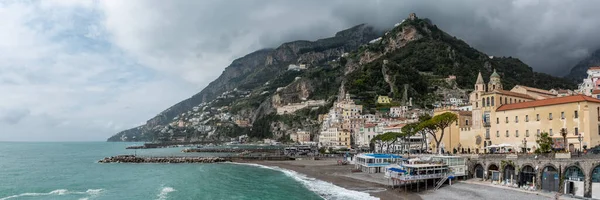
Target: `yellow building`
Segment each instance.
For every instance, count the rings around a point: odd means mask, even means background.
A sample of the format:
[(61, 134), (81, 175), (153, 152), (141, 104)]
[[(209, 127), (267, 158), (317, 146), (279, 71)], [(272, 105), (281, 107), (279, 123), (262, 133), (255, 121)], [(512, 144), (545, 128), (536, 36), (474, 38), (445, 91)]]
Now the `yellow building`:
[(600, 110), (600, 100), (582, 95), (569, 96), (505, 105), (500, 106), (493, 115), (493, 122), (491, 126), (491, 132), (493, 133), (490, 137), (491, 144), (511, 144), (516, 150), (520, 151), (526, 141), (527, 147), (533, 151), (536, 138), (541, 132), (547, 132), (551, 137), (562, 138), (559, 131), (564, 128), (568, 132), (567, 136), (568, 148), (572, 150), (580, 148), (579, 136), (583, 139), (581, 146), (585, 145), (589, 147), (592, 147), (600, 144), (600, 120), (599, 116)]
[[(458, 120), (448, 128), (444, 129), (444, 135), (439, 145), (444, 148), (444, 151), (448, 151), (453, 152), (453, 149), (457, 149), (458, 152), (463, 148), (469, 148), (464, 144), (468, 143), (472, 146), (476, 145), (475, 144), (475, 134), (471, 131), (472, 121), (472, 113), (469, 111), (461, 111), (454, 107), (445, 107), (447, 108), (434, 109), (434, 116), (449, 112), (456, 114), (458, 118)], [(430, 144), (434, 152), (438, 152), (435, 146), (435, 142), (432, 137), (430, 140)], [(441, 131), (436, 131), (436, 137), (439, 138), (441, 137)], [(473, 151), (475, 151), (473, 146)]]
[(392, 99), (387, 96), (378, 96), (377, 101), (378, 104), (387, 104), (391, 103)]
[(351, 148), (351, 134), (349, 130), (345, 129), (343, 130), (338, 132), (338, 138), (337, 136), (338, 141), (338, 145), (341, 146), (346, 146), (347, 148)]

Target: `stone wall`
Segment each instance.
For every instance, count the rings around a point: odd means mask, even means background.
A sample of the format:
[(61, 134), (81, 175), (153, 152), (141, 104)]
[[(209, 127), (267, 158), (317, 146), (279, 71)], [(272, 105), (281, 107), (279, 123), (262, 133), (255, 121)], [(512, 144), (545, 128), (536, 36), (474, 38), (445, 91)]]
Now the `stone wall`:
[[(563, 180), (565, 176), (566, 169), (570, 167), (578, 167), (583, 173), (585, 177), (584, 182), (584, 197), (592, 197), (592, 185), (591, 178), (594, 168), (600, 167), (600, 155), (586, 155), (579, 157), (575, 156), (569, 159), (557, 159), (552, 155), (521, 155), (509, 154), (510, 156), (499, 154), (495, 155), (472, 155), (468, 156), (468, 162), (469, 176), (474, 177), (475, 169), (480, 164), (484, 170), (484, 179), (488, 180), (487, 173), (491, 165), (497, 166), (500, 172), (500, 177), (503, 177), (504, 169), (507, 165), (512, 165), (515, 169), (515, 175), (519, 174), (521, 169), (526, 166), (530, 166), (534, 168), (536, 173), (536, 188), (541, 190), (541, 180), (543, 169), (549, 166), (553, 167), (560, 172), (559, 178), (561, 179), (559, 190), (562, 194), (564, 191), (564, 184)], [(595, 196), (600, 196), (600, 191), (596, 191)]]

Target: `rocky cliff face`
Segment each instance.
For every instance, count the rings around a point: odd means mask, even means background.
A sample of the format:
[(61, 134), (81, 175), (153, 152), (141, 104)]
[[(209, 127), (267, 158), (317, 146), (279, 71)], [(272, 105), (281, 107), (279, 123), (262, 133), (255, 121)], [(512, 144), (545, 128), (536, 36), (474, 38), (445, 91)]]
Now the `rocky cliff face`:
[(581, 82), (582, 79), (587, 77), (586, 72), (589, 67), (600, 66), (600, 49), (598, 49), (589, 56), (586, 58), (582, 60), (576, 65), (572, 68), (570, 72), (566, 77), (567, 78), (577, 82)]
[[(334, 37), (322, 39), (315, 41), (297, 41), (286, 43), (274, 49), (265, 49), (257, 51), (235, 60), (227, 67), (219, 77), (200, 92), (185, 100), (172, 106), (151, 119), (144, 125), (123, 131), (110, 138), (109, 141), (149, 141), (157, 139), (156, 132), (176, 120), (177, 117), (204, 103), (209, 103), (227, 91), (232, 91), (236, 89), (253, 92), (260, 90), (260, 92), (273, 93), (272, 88), (264, 88), (265, 85), (274, 80), (285, 72), (290, 64), (304, 64), (310, 67), (319, 67), (330, 60), (338, 58), (342, 53), (351, 51), (380, 35), (372, 27), (362, 24), (337, 33)], [(250, 106), (241, 110), (244, 116), (250, 116), (254, 119), (273, 111), (261, 102), (260, 106)], [(296, 89), (305, 90), (298, 97), (302, 98), (309, 95), (310, 84), (302, 84), (294, 87), (299, 87)]]

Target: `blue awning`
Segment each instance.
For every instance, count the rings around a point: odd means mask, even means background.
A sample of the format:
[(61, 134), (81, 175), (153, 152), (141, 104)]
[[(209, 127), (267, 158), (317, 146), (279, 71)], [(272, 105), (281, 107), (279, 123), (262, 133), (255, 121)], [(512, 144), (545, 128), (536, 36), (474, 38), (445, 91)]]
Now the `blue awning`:
[(406, 172), (407, 171), (397, 168), (389, 168), (390, 172), (391, 171), (402, 173)]

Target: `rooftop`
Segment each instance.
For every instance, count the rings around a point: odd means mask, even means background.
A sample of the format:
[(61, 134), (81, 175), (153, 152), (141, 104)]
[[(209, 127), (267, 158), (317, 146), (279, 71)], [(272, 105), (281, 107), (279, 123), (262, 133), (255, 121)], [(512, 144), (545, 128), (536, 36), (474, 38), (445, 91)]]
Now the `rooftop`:
[(392, 154), (359, 154), (359, 156), (362, 156), (374, 158), (402, 158), (402, 156), (400, 156)]
[(600, 70), (600, 66), (593, 66), (595, 67), (591, 67), (587, 70)]
[(550, 95), (554, 96), (555, 95), (551, 92), (550, 91), (541, 89), (535, 88), (530, 87), (521, 85), (516, 85), (515, 88), (517, 87), (521, 87), (525, 89), (525, 90), (532, 91), (538, 93)]
[(520, 93), (508, 91), (506, 90), (495, 90), (490, 93), (497, 93), (508, 96), (518, 97), (528, 99), (534, 100), (536, 99), (528, 95)]
[(574, 96), (570, 96), (562, 97), (547, 99), (533, 101), (525, 102), (510, 104), (506, 104), (499, 107), (496, 111), (502, 111), (519, 109), (536, 107), (554, 105), (570, 103), (586, 101), (587, 102), (591, 102), (600, 103), (600, 100), (590, 97), (582, 95), (576, 95)]

